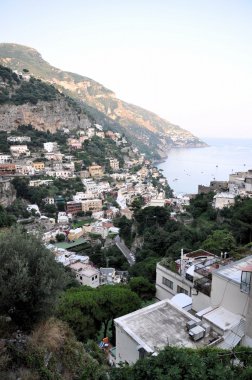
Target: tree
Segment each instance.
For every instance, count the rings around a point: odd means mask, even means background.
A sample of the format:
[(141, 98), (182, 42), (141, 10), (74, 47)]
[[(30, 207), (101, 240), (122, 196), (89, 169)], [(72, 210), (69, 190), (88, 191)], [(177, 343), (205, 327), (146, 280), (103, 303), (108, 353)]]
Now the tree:
[(29, 189), (28, 184), (29, 180), (26, 178), (19, 177), (15, 177), (12, 181), (12, 185), (13, 184), (15, 188), (17, 193), (17, 197), (28, 199), (29, 193)]
[(213, 253), (218, 254), (220, 254), (220, 252), (229, 252), (233, 250), (236, 247), (235, 240), (231, 232), (229, 232), (226, 230), (215, 230), (202, 244), (202, 248), (208, 250)]
[(105, 285), (98, 289), (98, 303), (100, 307), (102, 315), (102, 321), (104, 326), (104, 330), (103, 335), (107, 337), (107, 329), (110, 321), (112, 324), (112, 342), (116, 343), (115, 342), (115, 334), (113, 320), (118, 317), (127, 314), (140, 308), (141, 302), (140, 298), (133, 292), (126, 287), (121, 285), (115, 285), (111, 287), (110, 285)]
[[(138, 360), (133, 366), (125, 366), (112, 369), (110, 373), (110, 380), (149, 380), (153, 379), (158, 380), (181, 380), (185, 379), (190, 380), (211, 380), (216, 379), (220, 380), (233, 379), (242, 379), (247, 380), (251, 379), (252, 368), (251, 357), (252, 351), (246, 347), (240, 348), (236, 348), (234, 352), (213, 348), (195, 349), (172, 347), (167, 347), (156, 356), (152, 356)], [(235, 357), (240, 365), (232, 365), (232, 358)], [(242, 353), (247, 351), (247, 356)]]
[(119, 228), (120, 228), (120, 236), (124, 239), (126, 244), (129, 245), (131, 244), (131, 230), (133, 222), (133, 221), (125, 217), (127, 216), (123, 216), (115, 219), (114, 220), (114, 225)]
[(212, 202), (214, 193), (211, 192), (207, 194), (197, 194), (195, 198), (191, 199), (190, 204), (189, 208), (188, 206), (188, 211), (191, 213), (194, 218), (197, 218), (203, 215), (204, 217), (204, 215), (212, 220), (212, 217), (213, 219), (215, 214), (212, 210)]
[(16, 220), (15, 216), (10, 214), (0, 205), (0, 228), (3, 227), (8, 227), (15, 223)]
[[(106, 336), (109, 323), (113, 323), (113, 319), (128, 313), (137, 309), (140, 307), (141, 301), (138, 296), (125, 286), (117, 285), (112, 286), (108, 285), (103, 286), (95, 289), (85, 286), (81, 286), (80, 288), (67, 290), (62, 297), (59, 303), (57, 313), (59, 318), (60, 318), (67, 322), (73, 329), (78, 339), (85, 341), (92, 338), (95, 338), (103, 325), (103, 335)], [(114, 337), (114, 330), (112, 333), (112, 340)]]
[(142, 196), (140, 195), (136, 197), (131, 204), (130, 208), (135, 212), (140, 210), (144, 204), (144, 200)]
[(53, 204), (46, 204), (44, 207), (44, 212), (50, 215), (54, 215), (55, 214), (57, 210), (55, 205)]
[(92, 288), (86, 286), (82, 286), (78, 288), (73, 288), (66, 291), (62, 296), (59, 303), (57, 310), (57, 314), (59, 318), (68, 323), (75, 333), (78, 339), (85, 341), (89, 339), (94, 338), (101, 327), (102, 323), (101, 317), (99, 313), (100, 309), (97, 303), (96, 296), (96, 290)]
[(154, 284), (153, 284), (147, 279), (145, 277), (139, 276), (140, 277), (135, 277), (131, 279), (130, 278), (129, 285), (130, 289), (134, 292), (138, 294), (139, 297), (143, 300), (148, 300), (152, 299), (155, 295), (156, 289)]
[(146, 227), (152, 227), (152, 226), (156, 227), (156, 228), (165, 226), (165, 225), (169, 220), (170, 216), (170, 212), (168, 208), (164, 207), (154, 206), (156, 207), (150, 206), (135, 212), (134, 217), (137, 222), (138, 226), (138, 230), (140, 234), (144, 234), (143, 233)]
[(63, 233), (58, 233), (56, 236), (57, 243), (58, 242), (64, 242), (65, 240), (65, 234)]
[(156, 274), (156, 267), (157, 263), (161, 258), (154, 257), (150, 256), (146, 258), (138, 263), (138, 262), (133, 265), (129, 268), (129, 274), (132, 276), (140, 276), (144, 277), (153, 283), (155, 282)]
[(52, 253), (44, 247), (40, 241), (32, 235), (27, 234), (18, 229), (13, 229), (0, 235), (0, 314), (8, 316), (12, 319), (15, 324), (24, 329), (28, 329), (36, 322), (46, 315), (51, 313), (58, 296), (68, 283), (69, 276), (65, 272), (64, 267), (56, 262)]

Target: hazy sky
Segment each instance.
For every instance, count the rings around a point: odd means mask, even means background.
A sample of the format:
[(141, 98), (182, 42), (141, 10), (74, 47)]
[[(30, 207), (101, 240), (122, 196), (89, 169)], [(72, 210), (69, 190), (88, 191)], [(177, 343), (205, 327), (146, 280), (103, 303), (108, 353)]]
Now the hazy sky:
[(146, 108), (202, 137), (209, 136), (238, 137), (252, 137), (252, 0), (236, 0), (150, 0), (49, 0), (38, 1), (26, 0), (0, 0), (0, 33), (2, 42), (20, 43), (37, 49), (46, 61), (57, 67), (87, 76), (101, 83), (115, 92), (119, 98)]

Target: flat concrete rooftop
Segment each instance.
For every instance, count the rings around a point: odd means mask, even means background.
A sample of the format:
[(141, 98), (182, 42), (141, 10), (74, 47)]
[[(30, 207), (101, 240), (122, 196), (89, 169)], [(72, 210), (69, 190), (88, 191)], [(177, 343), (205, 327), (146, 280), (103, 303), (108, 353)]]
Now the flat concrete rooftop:
[(115, 319), (115, 324), (120, 327), (137, 342), (149, 352), (153, 352), (167, 345), (172, 345), (195, 348), (206, 344), (205, 340), (203, 339), (198, 342), (194, 342), (190, 337), (186, 328), (186, 323), (190, 320), (201, 321), (189, 313), (178, 307), (170, 300), (164, 300), (119, 318)]

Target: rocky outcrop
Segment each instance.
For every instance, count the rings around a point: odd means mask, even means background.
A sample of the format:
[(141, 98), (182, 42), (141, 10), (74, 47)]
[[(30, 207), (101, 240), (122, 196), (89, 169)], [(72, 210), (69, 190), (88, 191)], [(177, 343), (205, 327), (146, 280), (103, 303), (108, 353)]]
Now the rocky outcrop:
[(16, 191), (14, 187), (11, 183), (9, 179), (1, 178), (0, 176), (0, 205), (4, 207), (6, 207), (10, 205), (15, 201), (16, 197)]
[(9, 130), (16, 129), (19, 125), (23, 124), (27, 125), (30, 124), (36, 129), (45, 131), (49, 130), (51, 133), (55, 133), (57, 129), (68, 128), (69, 130), (78, 129), (87, 129), (91, 124), (89, 118), (83, 113), (79, 112), (75, 108), (71, 107), (65, 99), (63, 98), (50, 102), (40, 101), (35, 105), (30, 104), (16, 105), (5, 104), (0, 106), (0, 130)]

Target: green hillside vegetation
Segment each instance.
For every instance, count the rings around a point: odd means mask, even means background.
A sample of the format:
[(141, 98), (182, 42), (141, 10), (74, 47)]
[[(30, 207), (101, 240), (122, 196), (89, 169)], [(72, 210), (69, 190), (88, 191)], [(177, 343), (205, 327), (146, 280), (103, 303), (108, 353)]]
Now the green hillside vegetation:
[(7, 68), (1, 65), (0, 66), (0, 80), (3, 84), (0, 87), (0, 104), (7, 104), (21, 105), (26, 103), (37, 104), (38, 100), (45, 101), (52, 101), (56, 99), (60, 94), (58, 90), (56, 90), (54, 86), (45, 83), (38, 79), (31, 77), (29, 81), (20, 80), (17, 75)]
[(233, 380), (237, 379), (242, 380), (247, 380), (251, 379), (252, 373), (252, 352), (251, 348), (245, 347), (238, 347), (232, 352), (227, 351), (215, 348), (196, 349), (192, 349), (172, 347), (167, 347), (156, 357), (151, 357), (139, 360), (132, 366), (125, 366), (121, 368), (112, 369), (110, 376), (110, 380), (186, 380), (224, 380), (228, 379)]
[(32, 76), (28, 81), (22, 79), (22, 75), (20, 76), (13, 72), (10, 68), (0, 65), (0, 105), (6, 104), (21, 105), (28, 103), (35, 105), (40, 101), (50, 102), (62, 99), (66, 101), (66, 106), (72, 109), (79, 114), (84, 113), (88, 116), (91, 122), (94, 122), (95, 120), (91, 114), (90, 110), (78, 101), (75, 100), (71, 97), (66, 95), (61, 92), (53, 85), (45, 82)]
[(102, 166), (105, 166), (106, 172), (110, 172), (111, 170), (109, 166), (109, 158), (113, 157), (119, 160), (120, 167), (122, 167), (124, 162), (123, 155), (122, 157), (121, 149), (117, 146), (115, 142), (109, 138), (102, 138), (95, 136), (90, 139), (84, 141), (83, 146), (83, 151), (77, 151), (75, 154), (77, 158), (82, 160), (84, 165), (87, 166), (91, 165), (94, 162)]
[(142, 241), (141, 248), (137, 248), (136, 255), (136, 263), (129, 270), (130, 274), (134, 276), (145, 276), (151, 282), (155, 282), (155, 277), (156, 263), (165, 257), (171, 264), (180, 257), (180, 251), (182, 247), (188, 251), (203, 248), (220, 256), (220, 252), (227, 252), (238, 259), (251, 253), (249, 249), (252, 244), (252, 199), (248, 198), (243, 199), (237, 198), (234, 206), (219, 211), (213, 210), (212, 203), (213, 194), (201, 194), (191, 201), (187, 211), (187, 218), (191, 216), (191, 222), (185, 224), (181, 221), (170, 219), (170, 212), (169, 208), (155, 207), (147, 207), (143, 209), (135, 209), (134, 214), (134, 226), (125, 218), (120, 218), (115, 221), (116, 225), (120, 227), (120, 235), (131, 245), (136, 237)]
[[(45, 248), (37, 238), (18, 229), (13, 229), (0, 235), (0, 378), (11, 380), (15, 379), (28, 380), (100, 380), (107, 378), (114, 380), (168, 379), (173, 380), (196, 380), (233, 379), (250, 380), (252, 373), (252, 349), (247, 347), (237, 347), (231, 351), (215, 348), (189, 349), (168, 346), (159, 352), (157, 356), (149, 356), (138, 361), (132, 366), (126, 365), (116, 368), (110, 368), (107, 363), (105, 353), (97, 346), (100, 338), (108, 335), (113, 343), (115, 337), (114, 318), (124, 315), (141, 307), (141, 299), (150, 299), (155, 290), (146, 280), (146, 275), (131, 280), (128, 285), (103, 286), (96, 289), (76, 285), (71, 274), (56, 262), (52, 253)], [(169, 210), (155, 208), (149, 208), (144, 214), (137, 210), (138, 225), (145, 230), (150, 228), (152, 219), (156, 219), (156, 232), (166, 227)], [(231, 214), (237, 216), (238, 210), (248, 211), (247, 217), (250, 217), (251, 200), (238, 201), (237, 205), (231, 209), (230, 220), (232, 220)]]
[[(10, 134), (5, 131), (0, 131), (0, 152), (9, 153), (9, 149), (11, 145), (15, 145), (19, 143), (8, 142), (7, 137), (12, 136), (26, 136), (31, 138), (31, 142), (24, 142), (32, 152), (37, 152), (38, 148), (43, 149), (43, 144), (47, 142), (57, 142), (59, 146), (63, 149), (67, 149), (66, 144), (67, 136), (60, 131), (58, 131), (53, 134), (49, 131), (46, 132), (35, 129), (32, 125), (28, 124), (29, 125), (19, 125), (16, 130), (12, 130)], [(43, 161), (43, 156), (41, 158)]]

